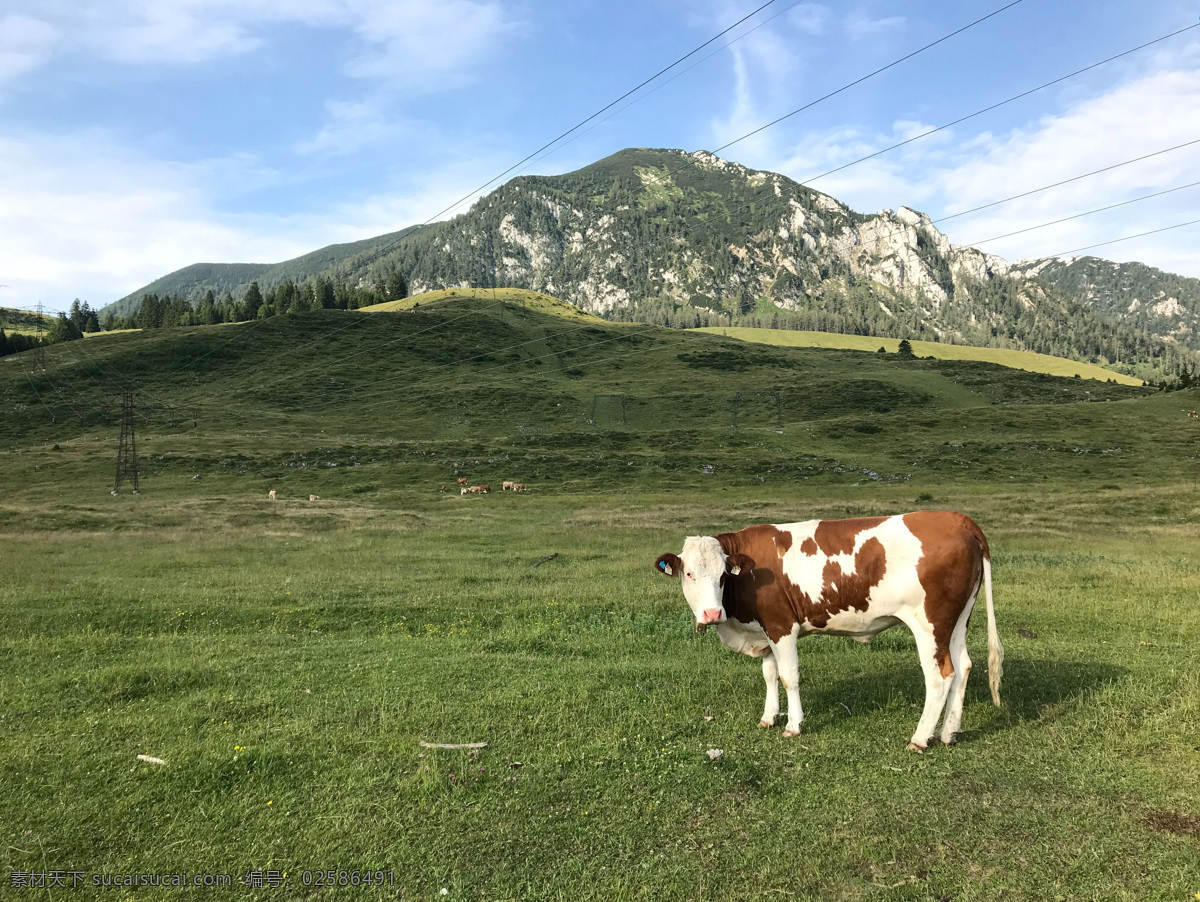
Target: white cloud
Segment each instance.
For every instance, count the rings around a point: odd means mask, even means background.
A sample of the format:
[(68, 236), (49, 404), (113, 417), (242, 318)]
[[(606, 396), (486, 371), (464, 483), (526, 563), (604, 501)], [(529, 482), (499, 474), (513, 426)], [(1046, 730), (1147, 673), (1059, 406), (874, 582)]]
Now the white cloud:
[(859, 38), (864, 36), (903, 28), (906, 21), (904, 17), (896, 16), (876, 19), (871, 17), (862, 10), (854, 10), (846, 16), (845, 23), (846, 30), (853, 38)]
[[(1195, 139), (1197, 119), (1185, 112), (1200, 108), (1200, 69), (1194, 65), (1194, 48), (1179, 55), (1159, 57), (1147, 71), (1093, 97), (1074, 100), (1059, 113), (1048, 115), (1007, 132), (987, 131), (972, 134), (950, 129), (815, 182), (813, 186), (864, 212), (905, 205), (925, 210), (935, 219)], [(1196, 180), (1200, 167), (1200, 147), (1193, 147), (1121, 168), (939, 225), (955, 244), (968, 244)], [(1188, 190), (990, 243), (983, 248), (1008, 259), (1048, 255), (1197, 218), (1200, 191)], [(799, 181), (924, 131), (922, 123), (897, 122), (889, 134), (872, 134), (851, 126), (803, 136), (777, 165), (780, 170)], [(1200, 277), (1200, 231), (1195, 227), (1095, 249), (1094, 254), (1118, 260), (1139, 260), (1170, 271)]]
[[(251, 51), (269, 42), (280, 24), (294, 24), (343, 32), (353, 42), (347, 54), (346, 75), (371, 79), (403, 77), (410, 89), (416, 83), (428, 89), (461, 82), (464, 64), (483, 53), (491, 42), (515, 27), (496, 0), (166, 0), (118, 0), (92, 5), (66, 0), (11, 0), (12, 7), (25, 6), (36, 19), (16, 14), (0, 22), (0, 73), (4, 72), (4, 55), (14, 56), (13, 71), (27, 71), (48, 60), (50, 48), (83, 50), (99, 59), (130, 65), (194, 64)], [(58, 42), (49, 39), (56, 33), (63, 37)]]
[(811, 34), (825, 34), (832, 14), (828, 7), (814, 3), (803, 3), (792, 9), (786, 17), (788, 22), (799, 31)]
[(47, 22), (23, 15), (13, 15), (0, 18), (0, 84), (39, 67), (49, 59), (59, 38), (58, 30)]
[(451, 162), (411, 176), (412, 181), (361, 199), (291, 215), (228, 213), (218, 203), (233, 193), (277, 185), (284, 179), (251, 156), (231, 156), (184, 164), (151, 159), (100, 131), (50, 136), (0, 137), (0, 272), (4, 305), (29, 307), (41, 301), (53, 309), (65, 308), (75, 296), (100, 307), (171, 271), (198, 262), (279, 262), (329, 244), (363, 239), (421, 222), (467, 193), (501, 165), (498, 159)]

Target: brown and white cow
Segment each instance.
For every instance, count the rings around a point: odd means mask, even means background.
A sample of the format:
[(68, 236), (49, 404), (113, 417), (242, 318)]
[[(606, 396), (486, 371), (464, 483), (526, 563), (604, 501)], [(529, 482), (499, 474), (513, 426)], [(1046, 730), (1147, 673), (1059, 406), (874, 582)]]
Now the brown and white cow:
[(460, 485), (466, 485), (469, 480), (465, 477), (458, 477), (456, 480), (456, 484)]
[(799, 695), (798, 638), (815, 633), (848, 636), (865, 643), (889, 628), (904, 623), (914, 634), (926, 684), (925, 706), (908, 748), (922, 750), (930, 743), (944, 712), (941, 742), (952, 744), (960, 727), (966, 682), (972, 666), (966, 647), (966, 630), (979, 588), (984, 588), (987, 607), (989, 685), (994, 703), (998, 705), (1003, 653), (997, 632), (992, 596), (989, 546), (980, 528), (966, 516), (954, 512), (922, 511), (895, 516), (751, 526), (737, 532), (687, 538), (679, 555), (667, 553), (657, 559), (655, 568), (669, 576), (679, 575), (699, 633), (714, 624), (722, 643), (733, 651), (762, 658), (767, 694), (760, 727), (772, 727), (779, 712), (778, 682), (782, 681), (789, 701), (784, 736), (798, 736), (803, 716)]

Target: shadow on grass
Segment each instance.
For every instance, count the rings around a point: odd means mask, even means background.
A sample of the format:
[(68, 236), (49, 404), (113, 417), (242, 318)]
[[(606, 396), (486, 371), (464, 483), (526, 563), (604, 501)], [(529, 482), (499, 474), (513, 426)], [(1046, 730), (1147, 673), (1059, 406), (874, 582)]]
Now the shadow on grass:
[[(992, 707), (984, 664), (976, 661), (967, 689), (966, 705), (977, 718), (981, 709), (977, 703), (986, 703), (987, 720), (975, 727), (968, 723), (958, 739), (964, 743), (1006, 731), (1024, 721), (1052, 722), (1084, 705), (1099, 690), (1127, 676), (1128, 668), (1110, 663), (1011, 659), (1005, 661), (1001, 690), (1001, 708)], [(893, 671), (872, 671), (801, 692), (809, 710), (834, 712), (848, 706), (855, 717), (881, 711), (901, 701), (912, 704), (914, 727), (924, 700), (924, 684), (919, 670), (914, 667)], [(836, 720), (812, 723), (812, 733), (831, 728)], [(806, 718), (804, 730), (809, 731), (810, 723)]]

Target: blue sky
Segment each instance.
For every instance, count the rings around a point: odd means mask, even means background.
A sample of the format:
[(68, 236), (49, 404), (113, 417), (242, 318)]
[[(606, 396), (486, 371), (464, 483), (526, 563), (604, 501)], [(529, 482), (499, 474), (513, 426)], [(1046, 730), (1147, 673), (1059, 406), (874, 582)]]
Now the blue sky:
[[(0, 305), (63, 308), (76, 296), (100, 306), (173, 269), (195, 262), (276, 262), (334, 242), (360, 239), (421, 222), (766, 1), (493, 0), (6, 0), (0, 10), (0, 285)], [(862, 212), (912, 205), (935, 218), (1200, 137), (1200, 33), (1198, 29), (812, 184)], [(720, 155), (802, 180), (1199, 20), (1194, 5), (1170, 0), (1024, 0), (981, 25), (724, 152)], [(521, 171), (550, 174), (572, 170), (630, 145), (711, 150), (1002, 5), (1004, 0), (800, 3), (779, 0), (686, 64), (700, 63)], [(943, 225), (953, 243), (964, 244), (1200, 179), (1200, 144)], [(1200, 187), (980, 246), (1009, 259), (1047, 255), (1200, 217)], [(1096, 253), (1200, 277), (1200, 225), (1096, 249)]]

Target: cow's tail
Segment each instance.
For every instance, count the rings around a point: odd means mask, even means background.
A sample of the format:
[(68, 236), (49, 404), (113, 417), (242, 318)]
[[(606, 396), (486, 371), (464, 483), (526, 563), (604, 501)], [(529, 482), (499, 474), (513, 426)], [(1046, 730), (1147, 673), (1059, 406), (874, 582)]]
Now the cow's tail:
[(993, 701), (996, 706), (1001, 705), (999, 692), (1003, 670), (1004, 651), (999, 639), (994, 610), (991, 575), (990, 557), (985, 550), (983, 557), (983, 585), (985, 592), (987, 615), (988, 643), (988, 680)]

